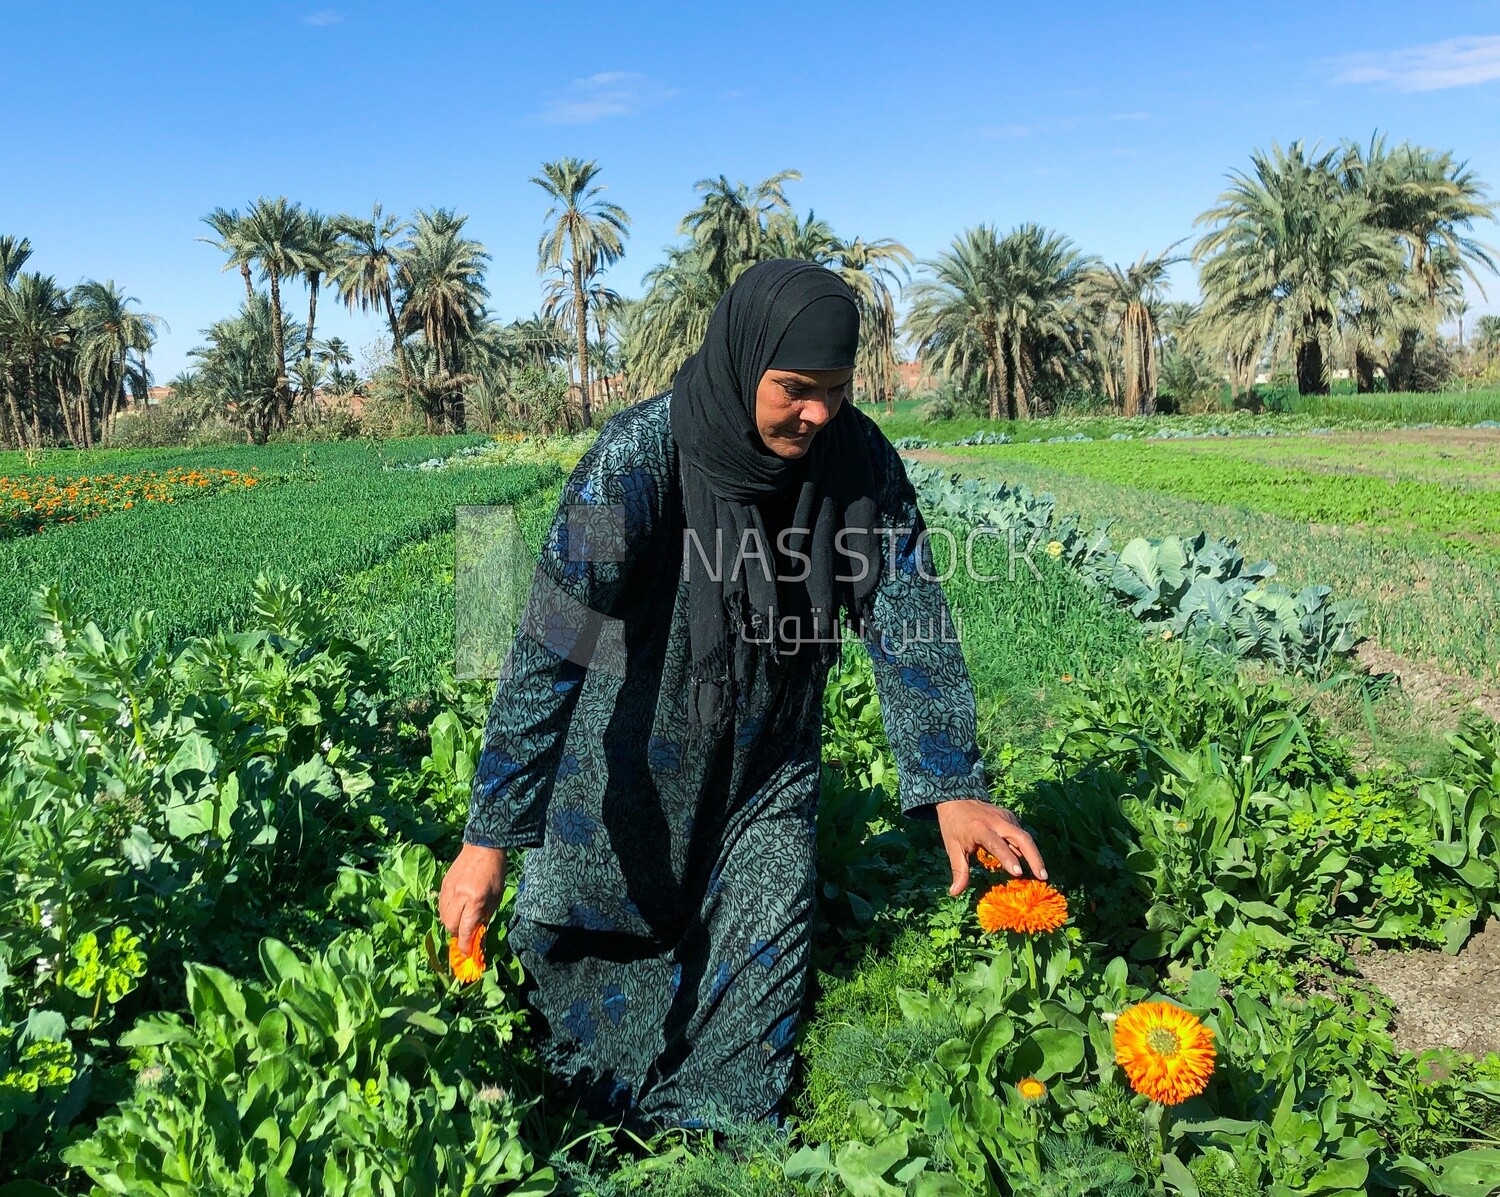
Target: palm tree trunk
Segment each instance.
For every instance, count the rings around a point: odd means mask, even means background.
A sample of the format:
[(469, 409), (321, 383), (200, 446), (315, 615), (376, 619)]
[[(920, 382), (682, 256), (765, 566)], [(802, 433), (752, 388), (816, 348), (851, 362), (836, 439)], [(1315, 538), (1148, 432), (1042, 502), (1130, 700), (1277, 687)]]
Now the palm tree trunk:
[(82, 448), (81, 440), (76, 430), (69, 410), (70, 406), (65, 392), (61, 372), (55, 376), (55, 383), (60, 413), (64, 424), (64, 428), (70, 442), (75, 448)]
[(1315, 334), (1296, 346), (1296, 373), (1298, 392), (1303, 395), (1321, 395), (1330, 392), (1325, 372), (1321, 342)]
[(247, 304), (253, 303), (254, 297), (254, 291), (251, 271), (248, 261), (243, 261), (240, 265), (243, 280), (246, 288), (247, 296)]
[(989, 399), (987, 415), (991, 421), (1000, 419), (1000, 406), (1002, 395), (1006, 398), (1008, 415), (1013, 419), (1013, 411), (1009, 409), (1008, 380), (1006, 374), (1005, 350), (1002, 338), (998, 338), (992, 334), (986, 338), (987, 348), (990, 365), (988, 381)]
[(314, 331), (320, 281), (320, 273), (315, 271), (308, 274), (308, 282), (310, 290), (309, 301), (309, 319), (307, 324), (303, 356), (304, 362), (310, 361), (313, 349)]
[(410, 417), (412, 408), (412, 388), (409, 367), (391, 295), (387, 289), (384, 299), (393, 340), (393, 348), (401, 377), (404, 393), (406, 414)]
[(141, 389), (142, 415), (149, 427), (151, 422), (150, 403), (150, 388), (144, 349), (139, 349), (139, 362)]
[(1032, 413), (1028, 394), (1030, 379), (1025, 347), (1019, 336), (1012, 334), (1010, 338), (1012, 357), (1010, 372), (1012, 387), (1012, 419), (1029, 420)]
[(1356, 349), (1354, 356), (1354, 370), (1357, 392), (1361, 394), (1373, 393), (1375, 387), (1375, 362), (1372, 356), (1361, 349)]
[(580, 412), (584, 428), (591, 427), (592, 415), (589, 388), (589, 371), (587, 337), (588, 314), (583, 279), (583, 262), (574, 254), (574, 279), (575, 324), (577, 331), (579, 360)]
[(16, 440), (16, 448), (26, 448), (26, 441), (25, 430), (16, 401), (15, 392), (7, 387), (6, 396), (11, 427)]
[(279, 422), (283, 427), (290, 414), (291, 400), (289, 382), (287, 377), (279, 273), (272, 268), (269, 272), (271, 304), (272, 336), (274, 362), (277, 372), (277, 401), (279, 412)]
[(78, 422), (83, 438), (83, 447), (87, 448), (92, 447), (94, 442), (93, 427), (93, 415), (90, 390), (86, 382), (81, 382), (78, 400)]
[(123, 397), (125, 366), (125, 357), (123, 351), (116, 363), (106, 391), (106, 405), (103, 415), (101, 433), (106, 435), (113, 431), (114, 423)]

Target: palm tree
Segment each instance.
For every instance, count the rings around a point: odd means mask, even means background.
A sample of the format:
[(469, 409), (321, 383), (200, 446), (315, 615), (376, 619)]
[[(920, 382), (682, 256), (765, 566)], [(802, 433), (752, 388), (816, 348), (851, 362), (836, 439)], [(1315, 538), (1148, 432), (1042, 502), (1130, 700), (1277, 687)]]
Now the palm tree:
[(305, 213), (299, 253), (301, 268), (309, 290), (309, 314), (302, 354), (304, 361), (312, 356), (318, 297), (323, 279), (333, 271), (338, 261), (341, 249), (339, 225), (336, 220), (310, 209)]
[(582, 425), (591, 426), (589, 379), (587, 286), (597, 272), (622, 258), (630, 219), (622, 207), (601, 198), (604, 187), (593, 182), (600, 171), (596, 162), (567, 157), (542, 165), (542, 174), (529, 180), (545, 192), (553, 203), (544, 219), (547, 226), (538, 244), (538, 272), (565, 265), (572, 277), (574, 310), (573, 321), (577, 342)]
[[(80, 422), (86, 445), (93, 445), (95, 417), (88, 396), (96, 391), (103, 397), (98, 421), (106, 432), (112, 427), (122, 402), (129, 369), (127, 356), (134, 350), (142, 355), (154, 345), (162, 319), (156, 315), (130, 310), (139, 301), (123, 293), (112, 280), (102, 283), (90, 279), (76, 287), (71, 294), (72, 318), (77, 330), (78, 372), (80, 387)], [(144, 358), (140, 370), (145, 375)]]
[(214, 245), (229, 257), (223, 269), (228, 270), (237, 267), (241, 272), (247, 295), (247, 301), (253, 298), (254, 291), (251, 274), (251, 264), (254, 259), (248, 248), (245, 233), (244, 220), (237, 209), (226, 209), (218, 206), (202, 219), (214, 230), (216, 237), (201, 237), (197, 240)]
[(898, 290), (907, 278), (914, 254), (902, 244), (889, 238), (867, 241), (857, 237), (851, 241), (834, 241), (833, 255), (837, 260), (836, 270), (855, 294), (861, 317), (861, 333), (856, 372), (877, 404), (884, 399), (888, 413), (893, 410), (896, 384), (897, 314), (893, 287)]
[(462, 428), (463, 345), (482, 325), (487, 291), (483, 283), (484, 264), (490, 258), (483, 245), (461, 234), (467, 218), (445, 209), (417, 212), (411, 237), (398, 253), (396, 279), (400, 292), (399, 312), (403, 330), (421, 332), (432, 357), (415, 381), (420, 394), (450, 404), (454, 427)]
[(273, 426), (282, 419), (282, 392), (287, 380), (276, 372), (273, 349), (274, 341), (295, 340), (303, 331), (297, 323), (286, 318), (278, 339), (271, 330), (272, 311), (268, 296), (256, 292), (235, 317), (217, 322), (203, 332), (207, 343), (191, 351), (190, 356), (199, 360), (199, 390), (209, 403), (230, 413), (245, 429), (248, 441), (264, 444)]
[(383, 308), (388, 320), (408, 414), (411, 409), (411, 375), (394, 301), (394, 277), (399, 257), (398, 240), (408, 232), (408, 226), (396, 216), (384, 214), (380, 203), (375, 203), (369, 221), (343, 215), (337, 221), (343, 241), (343, 248), (330, 276), (348, 310), (370, 311)]
[(1495, 269), (1494, 251), (1468, 235), (1474, 221), (1492, 218), (1496, 207), (1486, 201), (1487, 189), (1465, 163), (1455, 163), (1451, 154), (1405, 143), (1389, 149), (1383, 136), (1376, 133), (1366, 149), (1346, 142), (1340, 167), (1345, 188), (1369, 203), (1371, 224), (1394, 238), (1401, 248), (1405, 277), (1402, 285), (1415, 304), (1393, 294), (1384, 314), (1390, 322), (1384, 330), (1396, 336), (1397, 344), (1388, 372), (1394, 390), (1408, 389), (1415, 384), (1416, 347), (1422, 335), (1433, 335), (1448, 303), (1459, 297), (1465, 277), (1484, 293), (1474, 265)]
[(272, 351), (279, 382), (280, 408), (277, 419), (283, 423), (290, 415), (292, 396), (287, 374), (283, 314), (280, 286), (282, 278), (303, 272), (306, 216), (302, 208), (283, 197), (261, 197), (252, 205), (241, 226), (244, 251), (257, 263), (269, 283), (270, 292)]
[[(68, 356), (73, 336), (66, 291), (50, 276), (18, 271), (0, 294), (0, 381), (3, 385), (11, 434), (19, 447), (43, 443), (42, 416), (45, 395), (55, 391), (61, 401)], [(26, 416), (30, 416), (30, 432), (26, 426)], [(70, 440), (77, 438), (70, 426)]]
[(11, 288), (18, 274), (33, 252), (29, 239), (0, 234), (0, 291), (5, 291)]
[(772, 212), (767, 220), (764, 255), (791, 258), (814, 262), (826, 266), (834, 263), (840, 243), (830, 224), (810, 210), (804, 220), (789, 210)]
[(1095, 264), (1062, 235), (1028, 223), (1001, 238), (993, 227), (984, 224), (960, 234), (950, 250), (922, 264), (929, 274), (913, 284), (909, 325), (924, 355), (932, 355), (950, 377), (982, 379), (988, 398), (989, 418), (1029, 419), (1037, 382), (1045, 372), (1068, 378), (1083, 340), (1079, 326), (1080, 295)]
[[(546, 280), (543, 287), (544, 298), (540, 315), (571, 334), (574, 347), (568, 350), (570, 355), (576, 352), (577, 337), (573, 322), (576, 318), (576, 305), (573, 293), (573, 279), (566, 266), (556, 266)], [(615, 291), (596, 279), (589, 282), (585, 295), (585, 309), (592, 314), (597, 341), (590, 342), (589, 355), (591, 364), (596, 360), (595, 345), (605, 341), (607, 329), (612, 315), (619, 310), (623, 298)], [(608, 366), (600, 365), (605, 388), (606, 403), (610, 402), (609, 377), (611, 371)]]
[(1150, 414), (1154, 409), (1160, 366), (1160, 341), (1156, 317), (1165, 296), (1168, 269), (1182, 258), (1172, 256), (1173, 245), (1154, 257), (1144, 254), (1130, 267), (1110, 266), (1097, 273), (1097, 284), (1107, 327), (1116, 343), (1123, 384), (1119, 389), (1124, 416)]
[(1371, 224), (1371, 202), (1341, 186), (1334, 150), (1320, 154), (1298, 141), (1284, 151), (1274, 144), (1270, 155), (1257, 151), (1252, 156), (1252, 173), (1235, 172), (1216, 206), (1198, 217), (1196, 223), (1214, 226), (1195, 246), (1192, 257), (1200, 264), (1205, 319), (1235, 343), (1285, 346), (1293, 357), (1299, 393), (1328, 393), (1327, 356), (1339, 318), (1362, 291), (1386, 286), (1399, 269), (1399, 256), (1392, 241)]
[(702, 343), (713, 308), (727, 288), (708, 267), (708, 251), (692, 241), (685, 245), (668, 247), (666, 261), (648, 270), (644, 279), (646, 294), (622, 332), (630, 390), (637, 398), (670, 384), (679, 365)]
[(703, 197), (698, 206), (688, 213), (679, 224), (678, 233), (689, 235), (702, 252), (701, 265), (715, 290), (717, 299), (748, 265), (777, 254), (768, 247), (770, 225), (794, 218), (784, 193), (784, 183), (802, 179), (799, 171), (788, 169), (776, 173), (752, 188), (742, 182), (731, 184), (724, 175), (695, 182), (695, 188)]
[(1479, 317), (1475, 327), (1474, 344), (1475, 348), (1484, 354), (1487, 361), (1493, 361), (1500, 353), (1500, 315), (1486, 314)]

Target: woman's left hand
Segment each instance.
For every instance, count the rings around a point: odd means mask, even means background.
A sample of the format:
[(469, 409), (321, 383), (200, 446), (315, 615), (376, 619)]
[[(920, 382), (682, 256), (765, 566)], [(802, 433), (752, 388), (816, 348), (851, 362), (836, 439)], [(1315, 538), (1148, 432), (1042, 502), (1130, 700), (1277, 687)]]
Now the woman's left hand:
[(1033, 839), (1011, 812), (990, 802), (977, 799), (957, 799), (936, 804), (936, 816), (952, 869), (953, 881), (948, 893), (956, 897), (968, 887), (971, 858), (981, 847), (998, 859), (1003, 867), (1014, 876), (1021, 876), (1023, 859), (1033, 878), (1047, 880), (1046, 867)]

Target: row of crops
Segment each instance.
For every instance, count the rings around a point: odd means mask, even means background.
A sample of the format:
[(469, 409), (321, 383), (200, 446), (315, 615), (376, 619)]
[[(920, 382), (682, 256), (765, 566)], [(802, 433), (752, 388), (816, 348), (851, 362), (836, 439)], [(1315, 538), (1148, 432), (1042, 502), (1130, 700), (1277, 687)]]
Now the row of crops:
[[(1433, 777), (1365, 767), (1289, 687), (1240, 672), (1237, 635), (1192, 609), (1213, 582), (1232, 617), (1275, 579), (1207, 540), (1115, 551), (1028, 494), (916, 474), (932, 520), (959, 530), (976, 518), (1040, 535), (1030, 568), (1006, 579), (1011, 547), (988, 537), (975, 550), (993, 584), (954, 576), (996, 795), (1020, 811), (1045, 847), (1056, 893), (1022, 894), (981, 870), (967, 895), (946, 896), (947, 860), (930, 827), (900, 819), (870, 671), (853, 651), (828, 692), (819, 830), (818, 982), (799, 1039), (803, 1068), (787, 1126), (668, 1134), (648, 1143), (579, 1120), (535, 1059), (499, 917), (477, 982), (454, 976), (433, 903), (440, 867), (457, 847), (488, 697), (484, 683), (454, 684), (440, 664), (451, 643), (451, 506), (460, 501), (517, 501), (534, 544), (559, 475), (549, 463), (391, 471), (341, 445), (328, 457), (263, 464), (264, 485), (163, 510), (112, 514), (0, 546), (62, 561), (113, 522), (117, 555), (139, 545), (142, 619), (102, 568), (74, 570), (73, 598), (54, 588), (0, 656), (0, 870), (13, 881), (0, 900), (0, 1193), (388, 1193), (763, 1194), (1441, 1194), (1486, 1197), (1500, 1181), (1500, 1059), (1399, 1050), (1387, 1001), (1355, 976), (1348, 952), (1358, 942), (1456, 948), (1500, 900), (1500, 763), (1493, 725), (1464, 724)], [(253, 581), (249, 553), (223, 559), (234, 585), (212, 606), (170, 571), (210, 535), (229, 529), (275, 558), (297, 585)], [(1301, 618), (1266, 636), (1288, 663), (1315, 670), (1347, 648), (1339, 618), (1306, 629)], [(402, 460), (425, 462), (447, 447), (421, 444)]]

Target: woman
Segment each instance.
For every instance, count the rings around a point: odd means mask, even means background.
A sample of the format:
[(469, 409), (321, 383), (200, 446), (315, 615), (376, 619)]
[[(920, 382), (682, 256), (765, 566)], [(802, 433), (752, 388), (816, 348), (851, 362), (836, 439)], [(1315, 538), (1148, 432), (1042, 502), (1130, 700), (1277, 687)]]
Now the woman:
[(949, 621), (911, 486), (894, 448), (869, 418), (845, 401), (855, 362), (859, 318), (851, 291), (835, 274), (809, 262), (776, 260), (749, 267), (714, 308), (703, 347), (678, 370), (672, 391), (615, 415), (571, 475), (535, 576), (531, 601), (494, 695), (462, 850), (442, 883), (442, 921), (466, 946), (501, 900), (507, 850), (528, 847), (509, 939), (524, 967), (549, 1062), (593, 1107), (683, 1125), (773, 1115), (789, 1084), (794, 1033), (805, 992), (813, 911), (821, 704), (828, 671), (839, 654), (839, 621), (859, 624), (871, 655), (906, 814), (937, 819), (952, 866), (952, 894), (966, 888), (969, 856), (983, 846), (1018, 876), (1022, 861), (1045, 878), (1036, 846), (1011, 815), (990, 803), (975, 738), (973, 690)]

